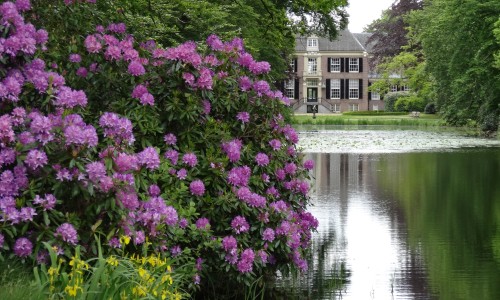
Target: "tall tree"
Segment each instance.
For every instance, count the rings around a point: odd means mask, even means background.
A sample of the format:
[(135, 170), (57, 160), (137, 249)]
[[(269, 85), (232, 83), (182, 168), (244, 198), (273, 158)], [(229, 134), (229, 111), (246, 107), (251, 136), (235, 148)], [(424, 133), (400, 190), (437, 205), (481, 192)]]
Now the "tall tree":
[[(62, 1), (44, 0), (31, 0), (38, 15), (31, 21), (40, 26), (45, 27), (61, 40), (70, 41), (83, 32), (92, 32), (96, 24), (106, 25), (110, 22), (125, 22), (133, 34), (141, 40), (152, 39), (166, 47), (175, 46), (187, 40), (203, 41), (213, 32), (225, 40), (237, 36), (243, 38), (248, 51), (258, 60), (264, 60), (270, 62), (272, 66), (271, 76), (277, 80), (286, 76), (289, 55), (293, 52), (296, 34), (309, 34), (313, 33), (334, 39), (340, 29), (346, 28), (347, 14), (345, 8), (348, 0), (298, 0), (294, 1), (284, 0), (136, 0), (96, 1), (94, 9), (83, 12), (75, 5), (61, 6)], [(76, 18), (75, 12), (85, 15), (85, 20)], [(60, 43), (60, 47), (66, 47), (67, 43)]]
[(401, 52), (403, 46), (408, 45), (407, 30), (408, 24), (404, 17), (410, 12), (414, 10), (418, 10), (422, 8), (423, 4), (423, 0), (400, 0), (394, 2), (389, 9), (385, 10), (380, 18), (376, 20), (365, 29), (372, 34), (367, 42), (373, 45), (371, 53), (372, 57), (369, 64), (373, 67), (382, 62), (386, 58), (395, 56)]
[(500, 14), (500, 2), (493, 0), (433, 0), (428, 2), (423, 10), (413, 12), (410, 16), (409, 21), (421, 43), (427, 62), (427, 68), (434, 77), (436, 82), (437, 104), (446, 120), (450, 123), (456, 125), (464, 125), (472, 120), (477, 122), (484, 131), (495, 131), (498, 127), (500, 107), (500, 69), (496, 68), (494, 62), (494, 54), (499, 52), (500, 46), (496, 41), (493, 33), (494, 25)]

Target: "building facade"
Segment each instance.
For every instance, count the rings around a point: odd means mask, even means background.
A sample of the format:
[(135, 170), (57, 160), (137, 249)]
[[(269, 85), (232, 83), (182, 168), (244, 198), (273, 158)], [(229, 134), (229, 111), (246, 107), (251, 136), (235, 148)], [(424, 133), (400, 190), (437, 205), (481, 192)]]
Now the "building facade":
[(293, 109), (297, 113), (339, 113), (350, 111), (383, 110), (383, 101), (378, 93), (369, 92), (368, 88), (372, 81), (377, 79), (370, 75), (368, 60), (369, 56), (369, 49), (366, 45), (368, 34), (354, 34), (345, 30), (340, 32), (339, 37), (334, 41), (330, 41), (326, 38), (313, 36), (296, 38), (295, 54), (291, 64), (292, 75), (290, 80), (286, 81), (284, 85), (285, 95), (292, 100)]

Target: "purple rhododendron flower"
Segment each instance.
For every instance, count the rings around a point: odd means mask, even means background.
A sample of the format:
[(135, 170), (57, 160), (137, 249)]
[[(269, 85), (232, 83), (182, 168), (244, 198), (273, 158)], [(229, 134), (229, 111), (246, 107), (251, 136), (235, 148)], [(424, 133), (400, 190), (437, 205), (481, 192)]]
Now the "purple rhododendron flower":
[(255, 256), (255, 255), (253, 250), (248, 248), (243, 251), (241, 255), (241, 258), (237, 265), (238, 270), (242, 273), (244, 273), (251, 272), (253, 267), (253, 263)]
[(228, 174), (227, 179), (230, 184), (234, 186), (247, 186), (251, 175), (251, 169), (247, 166), (243, 166), (241, 167), (235, 167), (230, 170)]
[(208, 219), (203, 217), (203, 218), (198, 219), (195, 224), (198, 229), (210, 229), (210, 224)]
[(246, 76), (242, 76), (241, 78), (240, 76), (238, 83), (239, 81), (239, 86), (242, 91), (246, 91), (250, 90), (252, 86), (252, 82), (251, 79)]
[(258, 153), (256, 156), (255, 161), (256, 161), (258, 166), (267, 166), (269, 163), (269, 157), (264, 153)]
[(62, 223), (56, 230), (55, 237), (60, 236), (63, 241), (68, 243), (72, 245), (76, 245), (78, 241), (77, 232), (73, 225), (69, 223)]
[(237, 120), (241, 121), (243, 123), (248, 123), (250, 119), (250, 114), (247, 112), (239, 112), (237, 115)]
[(164, 156), (165, 156), (165, 158), (169, 159), (172, 165), (176, 165), (178, 160), (178, 152), (175, 150), (171, 149), (167, 151)]
[(303, 165), (305, 169), (310, 170), (314, 168), (314, 161), (312, 160), (307, 160), (303, 163), (305, 164)]
[(203, 195), (205, 191), (205, 187), (203, 182), (200, 180), (196, 180), (192, 182), (191, 182), (189, 187), (190, 189), (191, 194), (197, 196), (201, 196)]
[(236, 216), (231, 222), (231, 226), (236, 233), (239, 234), (245, 232), (247, 232), (250, 228), (248, 223), (244, 217), (240, 216)]
[(0, 234), (0, 249), (3, 248), (4, 243), (5, 239), (3, 234)]
[(31, 255), (33, 248), (33, 244), (26, 238), (22, 237), (18, 239), (17, 239), (15, 243), (13, 248), (14, 252), (15, 255), (22, 258)]
[(187, 153), (183, 155), (182, 162), (191, 167), (193, 167), (198, 163), (196, 155), (193, 153)]
[(274, 230), (271, 228), (266, 228), (263, 233), (262, 235), (262, 239), (265, 241), (273, 242), (272, 241), (274, 240), (275, 236)]
[(76, 72), (76, 75), (80, 77), (85, 78), (87, 77), (88, 73), (87, 69), (84, 67), (79, 67)]
[(46, 165), (48, 161), (47, 155), (43, 151), (35, 149), (31, 149), (28, 153), (26, 157), (25, 163), (30, 169), (35, 170)]
[(149, 186), (148, 191), (149, 195), (153, 197), (159, 196), (161, 192), (161, 191), (158, 185), (154, 184), (153, 184)]
[(70, 62), (76, 63), (80, 63), (81, 61), (81, 56), (78, 54), (70, 54), (69, 59)]
[(176, 173), (177, 178), (178, 178), (182, 180), (184, 180), (187, 176), (187, 170), (183, 168), (179, 170)]
[(42, 198), (38, 195), (36, 195), (34, 201), (33, 199), (33, 203), (41, 206), (45, 212), (47, 210), (52, 210), (55, 206), (56, 202), (56, 198), (51, 194), (45, 194), (45, 198)]
[(157, 151), (154, 147), (148, 147), (141, 152), (137, 154), (138, 163), (141, 165), (146, 166), (147, 169), (152, 170), (153, 170), (158, 168), (160, 164), (160, 160), (159, 155)]
[(211, 70), (206, 68), (204, 68), (200, 70), (200, 75), (197, 80), (196, 85), (198, 88), (203, 89), (211, 90), (212, 89), (212, 85), (213, 83)]
[(229, 252), (232, 250), (237, 248), (237, 240), (232, 236), (227, 236), (222, 239), (222, 245), (223, 249), (227, 252)]
[(270, 141), (269, 144), (272, 148), (274, 150), (279, 150), (281, 147), (281, 142), (279, 140), (275, 139), (274, 139)]
[(175, 145), (177, 141), (177, 139), (175, 135), (171, 133), (169, 133), (164, 136), (164, 140), (167, 145)]
[(135, 60), (133, 61), (131, 61), (128, 66), (128, 73), (134, 76), (139, 76), (145, 74), (146, 71), (144, 67), (139, 61)]
[(235, 162), (239, 160), (241, 155), (240, 151), (242, 147), (242, 143), (240, 139), (235, 139), (231, 141), (226, 143), (222, 143), (222, 148), (224, 152), (228, 155), (229, 159), (231, 162)]

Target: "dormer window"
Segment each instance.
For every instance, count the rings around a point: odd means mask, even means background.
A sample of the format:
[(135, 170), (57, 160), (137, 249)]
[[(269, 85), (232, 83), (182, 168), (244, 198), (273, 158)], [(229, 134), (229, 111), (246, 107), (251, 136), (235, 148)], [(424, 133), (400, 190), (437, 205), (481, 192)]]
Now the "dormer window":
[(308, 38), (307, 43), (307, 51), (318, 51), (318, 39), (316, 38)]

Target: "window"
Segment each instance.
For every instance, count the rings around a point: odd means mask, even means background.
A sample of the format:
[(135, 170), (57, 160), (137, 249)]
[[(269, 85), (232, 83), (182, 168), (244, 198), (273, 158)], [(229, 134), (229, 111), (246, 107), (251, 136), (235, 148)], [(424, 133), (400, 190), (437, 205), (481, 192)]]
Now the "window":
[(357, 58), (349, 58), (349, 72), (359, 72), (359, 59)]
[(341, 59), (339, 58), (331, 58), (330, 68), (331, 72), (340, 72), (341, 70)]
[(296, 59), (292, 59), (290, 63), (290, 70), (293, 72), (295, 72), (296, 68), (295, 63), (296, 63)]
[(338, 103), (334, 103), (336, 104), (332, 104), (331, 107), (331, 111), (334, 112), (340, 112), (340, 104)]
[(295, 81), (292, 79), (290, 80), (285, 81), (285, 96), (290, 99), (294, 99), (295, 97)]
[(316, 38), (309, 38), (307, 41), (307, 51), (318, 51), (318, 39)]
[(371, 100), (380, 100), (380, 93), (375, 91), (372, 91), (371, 94)]
[(308, 87), (317, 87), (318, 85), (318, 81), (319, 83), (318, 79), (307, 79), (306, 82)]
[(393, 92), (396, 92), (397, 90), (397, 85), (391, 85), (390, 89), (392, 93)]
[(359, 99), (359, 81), (357, 80), (349, 80), (349, 99)]
[(330, 83), (331, 87), (331, 94), (330, 92), (331, 97), (329, 98), (334, 99), (340, 99), (341, 97), (340, 83), (340, 79), (331, 79)]
[(308, 74), (316, 74), (317, 72), (317, 58), (308, 58)]
[(349, 104), (349, 111), (359, 111), (359, 104)]
[(377, 105), (373, 105), (373, 109), (374, 111), (378, 111), (379, 110), (379, 106)]
[(409, 91), (410, 90), (409, 86), (405, 84), (404, 86), (403, 84), (401, 90), (404, 91)]

